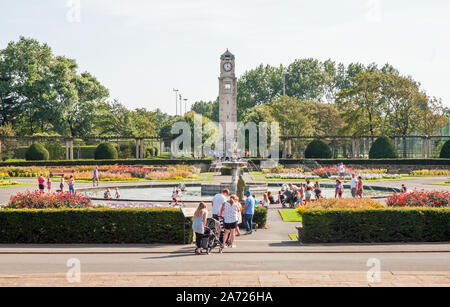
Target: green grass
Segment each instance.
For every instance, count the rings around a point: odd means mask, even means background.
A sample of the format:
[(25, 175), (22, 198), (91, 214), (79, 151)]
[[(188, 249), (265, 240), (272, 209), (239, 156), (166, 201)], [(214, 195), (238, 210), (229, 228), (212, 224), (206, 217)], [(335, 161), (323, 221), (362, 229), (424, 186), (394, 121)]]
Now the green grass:
[(33, 186), (35, 185), (27, 184), (17, 184), (13, 185), (6, 185), (0, 186), (0, 189), (6, 189), (16, 187), (32, 186)]
[(289, 234), (290, 239), (293, 241), (299, 241), (298, 236), (298, 234)]
[(284, 222), (302, 222), (302, 217), (298, 212), (296, 209), (279, 209), (279, 212)]
[(450, 183), (442, 182), (444, 183), (425, 183), (425, 185), (429, 185), (442, 186), (450, 186)]

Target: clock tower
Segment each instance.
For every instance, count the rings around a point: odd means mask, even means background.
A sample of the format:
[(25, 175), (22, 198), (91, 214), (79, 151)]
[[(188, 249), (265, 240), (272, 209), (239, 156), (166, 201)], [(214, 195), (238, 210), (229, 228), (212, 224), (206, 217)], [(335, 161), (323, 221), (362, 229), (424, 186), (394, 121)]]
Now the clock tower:
[(221, 73), (219, 79), (219, 118), (223, 133), (223, 141), (224, 151), (229, 158), (234, 156), (235, 145), (237, 142), (237, 79), (235, 73), (235, 56), (227, 50), (221, 57), (220, 65), (221, 65), (220, 69)]

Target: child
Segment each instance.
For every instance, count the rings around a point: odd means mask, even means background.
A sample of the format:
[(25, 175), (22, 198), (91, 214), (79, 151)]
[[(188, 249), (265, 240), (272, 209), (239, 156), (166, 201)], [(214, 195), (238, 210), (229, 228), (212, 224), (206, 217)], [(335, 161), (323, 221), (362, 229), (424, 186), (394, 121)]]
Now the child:
[(64, 186), (65, 180), (64, 175), (61, 176), (60, 185), (60, 192), (63, 193), (64, 191)]
[(173, 195), (172, 196), (172, 201), (174, 204), (178, 204), (179, 200), (177, 199), (181, 198), (180, 191), (181, 190), (176, 189)]
[(119, 189), (117, 186), (115, 189), (115, 197), (116, 199), (120, 199), (120, 196)]
[(306, 204), (310, 203), (311, 202), (312, 194), (311, 188), (308, 184), (307, 189), (305, 193)]
[(69, 192), (71, 195), (75, 194), (75, 180), (73, 175), (71, 175), (68, 181), (69, 188)]
[(47, 179), (47, 187), (48, 193), (51, 193), (52, 185), (52, 181), (50, 177)]
[(104, 195), (104, 199), (110, 200), (111, 198), (112, 200), (112, 197), (110, 189), (109, 188), (105, 191)]

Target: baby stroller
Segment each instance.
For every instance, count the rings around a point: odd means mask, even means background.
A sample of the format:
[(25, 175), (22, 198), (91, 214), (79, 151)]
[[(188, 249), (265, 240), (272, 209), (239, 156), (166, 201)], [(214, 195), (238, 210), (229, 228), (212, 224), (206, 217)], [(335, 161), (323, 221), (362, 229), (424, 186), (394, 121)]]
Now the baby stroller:
[(214, 219), (210, 218), (208, 218), (206, 224), (204, 236), (202, 240), (202, 249), (204, 249), (207, 253), (209, 255), (213, 249), (219, 246), (219, 252), (222, 253), (223, 251), (221, 242), (221, 238), (223, 238), (223, 233), (222, 228), (220, 222)]
[(283, 193), (282, 206), (283, 208), (287, 208), (288, 206), (291, 208), (295, 208), (295, 199), (293, 191), (287, 190)]

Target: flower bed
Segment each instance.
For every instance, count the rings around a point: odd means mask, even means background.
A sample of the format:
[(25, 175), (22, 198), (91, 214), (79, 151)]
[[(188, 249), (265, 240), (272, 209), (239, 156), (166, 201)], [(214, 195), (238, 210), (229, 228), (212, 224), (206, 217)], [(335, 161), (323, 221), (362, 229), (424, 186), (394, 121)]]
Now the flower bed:
[[(318, 168), (314, 170), (313, 169), (313, 174), (321, 178), (328, 178), (332, 176), (339, 176), (339, 168), (337, 165), (333, 165), (335, 166)], [(354, 173), (353, 169), (351, 168), (346, 167), (345, 170), (345, 175), (351, 176), (352, 173)]]
[(450, 170), (417, 170), (419, 171), (414, 171), (412, 172), (412, 176), (417, 177), (435, 177), (446, 176), (450, 176)]
[(92, 206), (91, 199), (85, 196), (79, 194), (71, 195), (68, 193), (63, 193), (45, 194), (38, 191), (32, 192), (28, 191), (25, 193), (19, 193), (15, 196), (11, 197), (10, 201), (7, 208), (14, 209), (47, 209), (70, 208), (78, 209), (83, 208), (87, 208)]
[(436, 191), (428, 192), (423, 190), (419, 191), (415, 190), (415, 191), (408, 193), (393, 194), (392, 196), (388, 198), (387, 204), (391, 207), (450, 207), (450, 192), (446, 191)]

